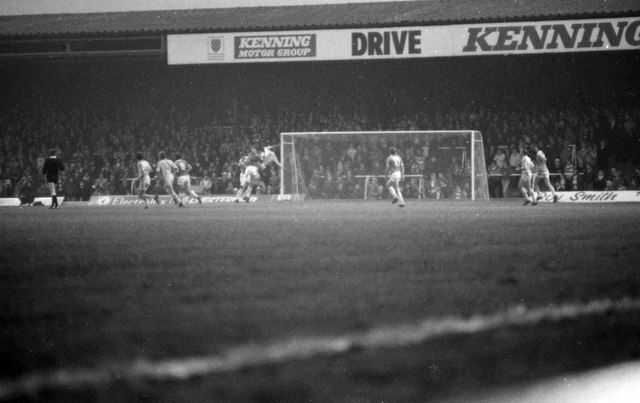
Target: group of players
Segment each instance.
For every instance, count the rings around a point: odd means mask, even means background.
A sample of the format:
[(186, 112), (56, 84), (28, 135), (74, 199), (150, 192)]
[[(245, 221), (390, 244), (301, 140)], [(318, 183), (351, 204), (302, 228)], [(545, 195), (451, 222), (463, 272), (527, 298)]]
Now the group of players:
[[(180, 207), (184, 207), (184, 201), (179, 196), (182, 190), (202, 204), (202, 200), (191, 187), (190, 177), (189, 173), (192, 169), (191, 165), (178, 154), (175, 155), (176, 162), (166, 158), (166, 153), (162, 150), (159, 154), (159, 160), (156, 170), (158, 174), (156, 178), (162, 180), (162, 187), (166, 193), (170, 195), (173, 202)], [(240, 177), (240, 187), (237, 192), (234, 201), (239, 204), (240, 199), (249, 202), (250, 196), (261, 177), (260, 172), (264, 170), (267, 165), (272, 162), (282, 167), (271, 147), (265, 147), (263, 151), (258, 152), (258, 147), (254, 145), (250, 149), (247, 154), (240, 159), (239, 164), (241, 168)], [(151, 176), (152, 168), (149, 162), (145, 160), (142, 153), (137, 153), (137, 176), (134, 180), (134, 184), (137, 184), (137, 196), (145, 202), (145, 208), (149, 208), (149, 200), (153, 200), (159, 205), (159, 196), (146, 193), (151, 183)], [(177, 174), (177, 191), (173, 189), (174, 174)]]
[[(156, 168), (157, 175), (155, 179), (161, 180), (164, 191), (171, 196), (173, 202), (180, 207), (184, 207), (183, 199), (177, 195), (183, 190), (185, 194), (197, 199), (200, 204), (203, 200), (192, 190), (189, 172), (192, 170), (192, 166), (177, 153), (175, 157), (175, 162), (167, 158), (165, 151), (159, 152), (159, 161)], [(138, 161), (137, 164), (137, 172), (138, 176), (133, 180), (132, 188), (137, 187), (138, 197), (144, 201), (145, 205), (145, 209), (149, 209), (149, 200), (153, 200), (159, 205), (159, 195), (151, 195), (146, 193), (151, 184), (151, 176), (152, 168), (149, 162), (145, 160), (143, 155), (140, 151), (136, 156)], [(173, 186), (175, 173), (177, 176), (177, 193)]]
[[(558, 197), (553, 186), (550, 182), (550, 173), (547, 164), (547, 160), (544, 153), (537, 144), (534, 144), (532, 149), (525, 150), (521, 163), (521, 176), (518, 187), (525, 199), (524, 205), (537, 205), (538, 201), (542, 199), (540, 195), (540, 182), (543, 182), (552, 194), (554, 203), (558, 202)], [(529, 155), (535, 153), (535, 164), (529, 156)]]
[[(547, 164), (547, 159), (544, 153), (536, 143), (532, 149), (527, 149), (524, 153), (521, 164), (521, 176), (518, 187), (525, 199), (524, 205), (537, 205), (542, 198), (540, 195), (540, 181), (544, 184), (552, 194), (554, 203), (558, 202), (558, 197), (553, 186), (550, 182), (550, 174)], [(399, 184), (400, 181), (404, 180), (404, 168), (402, 158), (397, 155), (397, 151), (395, 147), (390, 147), (389, 154), (386, 161), (387, 177), (386, 185), (392, 197), (392, 204), (400, 201), (399, 207), (405, 206)], [(528, 156), (535, 153), (535, 162)]]
[(246, 202), (250, 202), (250, 196), (253, 190), (253, 187), (257, 184), (260, 179), (260, 171), (265, 170), (264, 157), (264, 153), (259, 153), (257, 146), (251, 146), (250, 151), (245, 155), (241, 157), (239, 161), (240, 171), (240, 187), (238, 188), (234, 202), (239, 203), (241, 198)]
[(248, 153), (239, 159), (239, 165), (241, 169), (240, 176), (240, 186), (233, 201), (239, 204), (240, 198), (246, 202), (250, 202), (250, 196), (261, 179), (261, 172), (272, 162), (282, 169), (283, 168), (275, 153), (272, 150), (273, 146), (268, 146), (259, 151), (258, 145), (252, 145)]
[[(521, 176), (518, 187), (525, 199), (524, 205), (537, 205), (538, 201), (542, 199), (540, 195), (540, 182), (543, 182), (552, 194), (554, 203), (558, 201), (558, 197), (553, 186), (550, 182), (546, 156), (538, 145), (534, 144), (533, 149), (526, 150), (521, 161)], [(179, 207), (184, 207), (184, 202), (178, 195), (183, 189), (185, 194), (193, 197), (202, 203), (202, 199), (192, 190), (189, 172), (192, 170), (192, 166), (177, 153), (175, 162), (166, 158), (166, 153), (161, 150), (156, 170), (157, 174), (156, 179), (162, 180), (162, 186), (165, 191)], [(265, 147), (260, 153), (255, 145), (240, 159), (239, 164), (241, 168), (240, 177), (240, 185), (234, 200), (237, 204), (242, 198), (245, 202), (250, 202), (250, 196), (261, 177), (260, 172), (271, 162), (283, 168), (271, 147)], [(392, 197), (392, 204), (399, 202), (399, 208), (405, 205), (399, 184), (404, 178), (404, 167), (402, 158), (398, 155), (395, 147), (390, 147), (386, 162), (387, 174), (387, 180), (386, 185)], [(137, 196), (145, 202), (145, 208), (149, 208), (149, 200), (153, 200), (159, 205), (159, 196), (146, 193), (151, 184), (151, 176), (152, 168), (140, 151), (137, 155), (137, 177), (133, 179), (132, 189), (137, 183)], [(62, 162), (56, 159), (56, 152), (52, 148), (49, 158), (45, 161), (43, 172), (51, 189), (52, 199), (52, 208), (57, 208), (57, 200), (55, 188), (59, 171), (64, 170)], [(177, 174), (177, 194), (173, 187), (174, 178), (174, 173)], [(536, 163), (528, 156), (535, 152)]]

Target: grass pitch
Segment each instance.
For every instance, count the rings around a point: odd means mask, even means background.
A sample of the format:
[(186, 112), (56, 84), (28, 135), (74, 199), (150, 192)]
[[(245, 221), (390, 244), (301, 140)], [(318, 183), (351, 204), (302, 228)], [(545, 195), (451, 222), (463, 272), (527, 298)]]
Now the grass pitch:
[(158, 362), (219, 355), (239, 346), (263, 346), (294, 338), (327, 338), (416, 323), (429, 318), (468, 318), (474, 315), (491, 315), (520, 305), (533, 308), (640, 297), (640, 206), (631, 204), (545, 204), (525, 208), (518, 200), (484, 202), (410, 202), (404, 210), (385, 202), (315, 201), (304, 203), (266, 203), (174, 206), (118, 207), (7, 208), (0, 210), (0, 316), (3, 326), (0, 335), (0, 386), (14, 385), (34, 374), (46, 374), (59, 370), (110, 369), (109, 381), (70, 387), (49, 383), (40, 388), (14, 389), (3, 397), (55, 401), (302, 401), (415, 401), (436, 400), (640, 358), (640, 311), (632, 310), (553, 321), (438, 337), (414, 345), (353, 349), (345, 352), (287, 359), (208, 373), (181, 381), (158, 377), (129, 379), (117, 371), (136, 361)]

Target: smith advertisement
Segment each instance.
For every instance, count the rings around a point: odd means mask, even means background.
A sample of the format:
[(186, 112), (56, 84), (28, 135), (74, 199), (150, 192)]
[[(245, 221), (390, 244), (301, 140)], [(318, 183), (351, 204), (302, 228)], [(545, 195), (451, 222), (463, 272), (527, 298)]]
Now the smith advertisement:
[(264, 62), (348, 60), (493, 55), (629, 50), (640, 50), (640, 17), (634, 18), (591, 19), (585, 20), (506, 23), (366, 29), (348, 29), (300, 31), (167, 35), (168, 64), (241, 63)]

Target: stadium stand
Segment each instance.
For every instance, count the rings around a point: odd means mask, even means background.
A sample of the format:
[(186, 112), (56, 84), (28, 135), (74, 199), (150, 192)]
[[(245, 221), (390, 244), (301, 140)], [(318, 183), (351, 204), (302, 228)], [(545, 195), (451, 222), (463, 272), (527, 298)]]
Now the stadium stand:
[[(623, 173), (613, 184), (619, 189), (633, 189), (638, 187), (638, 110), (635, 98), (616, 88), (605, 91), (594, 87), (592, 82), (574, 77), (573, 82), (553, 91), (541, 91), (533, 78), (515, 87), (505, 75), (500, 83), (483, 83), (476, 88), (456, 87), (456, 80), (436, 76), (419, 78), (432, 85), (423, 97), (411, 88), (412, 73), (402, 82), (398, 79), (387, 88), (369, 88), (367, 93), (341, 87), (340, 70), (329, 80), (330, 89), (310, 88), (297, 94), (297, 89), (281, 91), (277, 98), (283, 102), (268, 102), (270, 86), (259, 87), (259, 74), (253, 91), (246, 91), (247, 100), (228, 89), (213, 89), (217, 96), (199, 93), (194, 89), (177, 102), (170, 102), (159, 94), (173, 94), (187, 77), (178, 77), (159, 68), (143, 81), (133, 76), (142, 72), (142, 67), (132, 62), (114, 68), (124, 74), (132, 68), (131, 78), (115, 85), (109, 76), (96, 83), (102, 73), (82, 79), (83, 64), (61, 67), (51, 82), (35, 81), (26, 86), (23, 79), (10, 97), (5, 97), (0, 154), (3, 184), (2, 196), (17, 196), (26, 187), (17, 185), (28, 175), (39, 178), (36, 173), (49, 146), (59, 146), (69, 167), (61, 188), (69, 200), (85, 200), (92, 194), (126, 194), (130, 188), (124, 179), (133, 176), (134, 153), (141, 148), (154, 160), (159, 150), (182, 151), (194, 167), (193, 175), (212, 183), (205, 191), (219, 194), (234, 186), (238, 176), (236, 162), (240, 154), (252, 141), (254, 134), (260, 133), (262, 144), (277, 144), (280, 131), (403, 130), (441, 128), (451, 130), (475, 127), (484, 134), (488, 164), (492, 175), (506, 180), (505, 186), (492, 196), (507, 196), (515, 189), (508, 175), (516, 174), (520, 151), (533, 142), (543, 143), (550, 161), (561, 160), (556, 169), (558, 185), (567, 189), (587, 189), (594, 185), (590, 176), (602, 169), (608, 181), (614, 164)], [(354, 175), (375, 172), (374, 161), (384, 153), (384, 149), (366, 150), (355, 146), (358, 152), (316, 156), (315, 177), (317, 192), (327, 197), (358, 197)], [(458, 184), (454, 178), (460, 167), (444, 156), (422, 153), (427, 144), (408, 144), (401, 147), (410, 174), (443, 174), (442, 197), (450, 197)], [(277, 194), (279, 184), (276, 170), (270, 170), (265, 177), (264, 191)], [(576, 171), (567, 179), (564, 169), (571, 160)], [(514, 60), (504, 71), (516, 68), (522, 76), (521, 63)], [(208, 87), (215, 87), (214, 79), (194, 78)], [(157, 83), (168, 79), (176, 82), (165, 88), (159, 88)], [(574, 97), (569, 91), (578, 83), (580, 96)], [(229, 73), (231, 81), (239, 80), (239, 73)], [(536, 94), (526, 100), (518, 98), (519, 94)], [(126, 88), (137, 84), (136, 95)], [(386, 69), (398, 72), (398, 68), (391, 63)], [(44, 195), (41, 182), (35, 194)], [(488, 94), (498, 87), (503, 93)], [(532, 75), (543, 67), (534, 65)], [(476, 76), (483, 75), (476, 63)], [(224, 105), (227, 99), (235, 100), (231, 105)], [(40, 75), (32, 68), (30, 74)]]
[[(86, 200), (93, 194), (126, 194), (131, 190), (126, 179), (133, 176), (134, 154), (142, 149), (152, 163), (159, 151), (180, 152), (192, 163), (201, 191), (215, 194), (230, 193), (237, 185), (237, 159), (259, 133), (261, 144), (278, 144), (280, 131), (304, 131), (476, 129), (483, 133), (492, 197), (507, 197), (514, 193), (517, 162), (528, 144), (541, 143), (551, 161), (559, 160), (553, 175), (559, 189), (638, 189), (640, 156), (638, 52), (592, 53), (406, 61), (295, 63), (273, 66), (189, 66), (178, 69), (167, 67), (162, 43), (158, 49), (156, 39), (169, 32), (289, 27), (290, 20), (306, 27), (376, 26), (385, 23), (385, 15), (406, 15), (397, 25), (512, 19), (634, 15), (638, 7), (634, 2), (555, 2), (530, 11), (523, 2), (507, 2), (509, 7), (474, 6), (435, 10), (439, 2), (387, 4), (262, 8), (243, 11), (243, 19), (232, 9), (222, 12), (228, 17), (209, 20), (211, 10), (134, 13), (123, 15), (30, 16), (0, 17), (0, 44), (3, 93), (0, 99), (0, 178), (2, 197), (20, 197), (26, 200), (46, 194), (37, 172), (49, 147), (58, 147), (68, 166), (60, 191), (71, 201)], [(384, 149), (364, 149), (354, 144), (355, 153), (318, 150), (309, 177), (322, 197), (361, 197), (355, 176), (377, 172), (375, 165)], [(461, 197), (467, 184), (459, 180), (460, 163), (435, 152), (428, 144), (404, 144), (399, 147), (410, 174), (420, 174), (433, 185), (417, 192), (410, 181), (405, 185), (411, 197)], [(267, 193), (279, 193), (278, 171), (267, 170), (261, 189)], [(60, 48), (47, 37), (53, 33), (70, 57), (50, 57)], [(121, 44), (102, 50), (107, 39)], [(96, 35), (104, 36), (103, 41), (88, 41)], [(20, 51), (20, 44), (31, 44)]]

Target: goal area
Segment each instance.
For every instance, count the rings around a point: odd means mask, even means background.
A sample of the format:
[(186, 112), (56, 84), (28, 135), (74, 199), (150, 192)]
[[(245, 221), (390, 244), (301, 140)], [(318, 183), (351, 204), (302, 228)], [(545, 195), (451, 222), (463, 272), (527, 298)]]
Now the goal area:
[(398, 155), (403, 159), (405, 175), (401, 188), (405, 199), (452, 199), (489, 200), (489, 193), (482, 134), (474, 130), (457, 130), (453, 131), (393, 131), (289, 132), (281, 133), (281, 156), (280, 195), (292, 195), (296, 199), (359, 199), (370, 200), (391, 199), (385, 185), (386, 161), (391, 146), (396, 147)]

